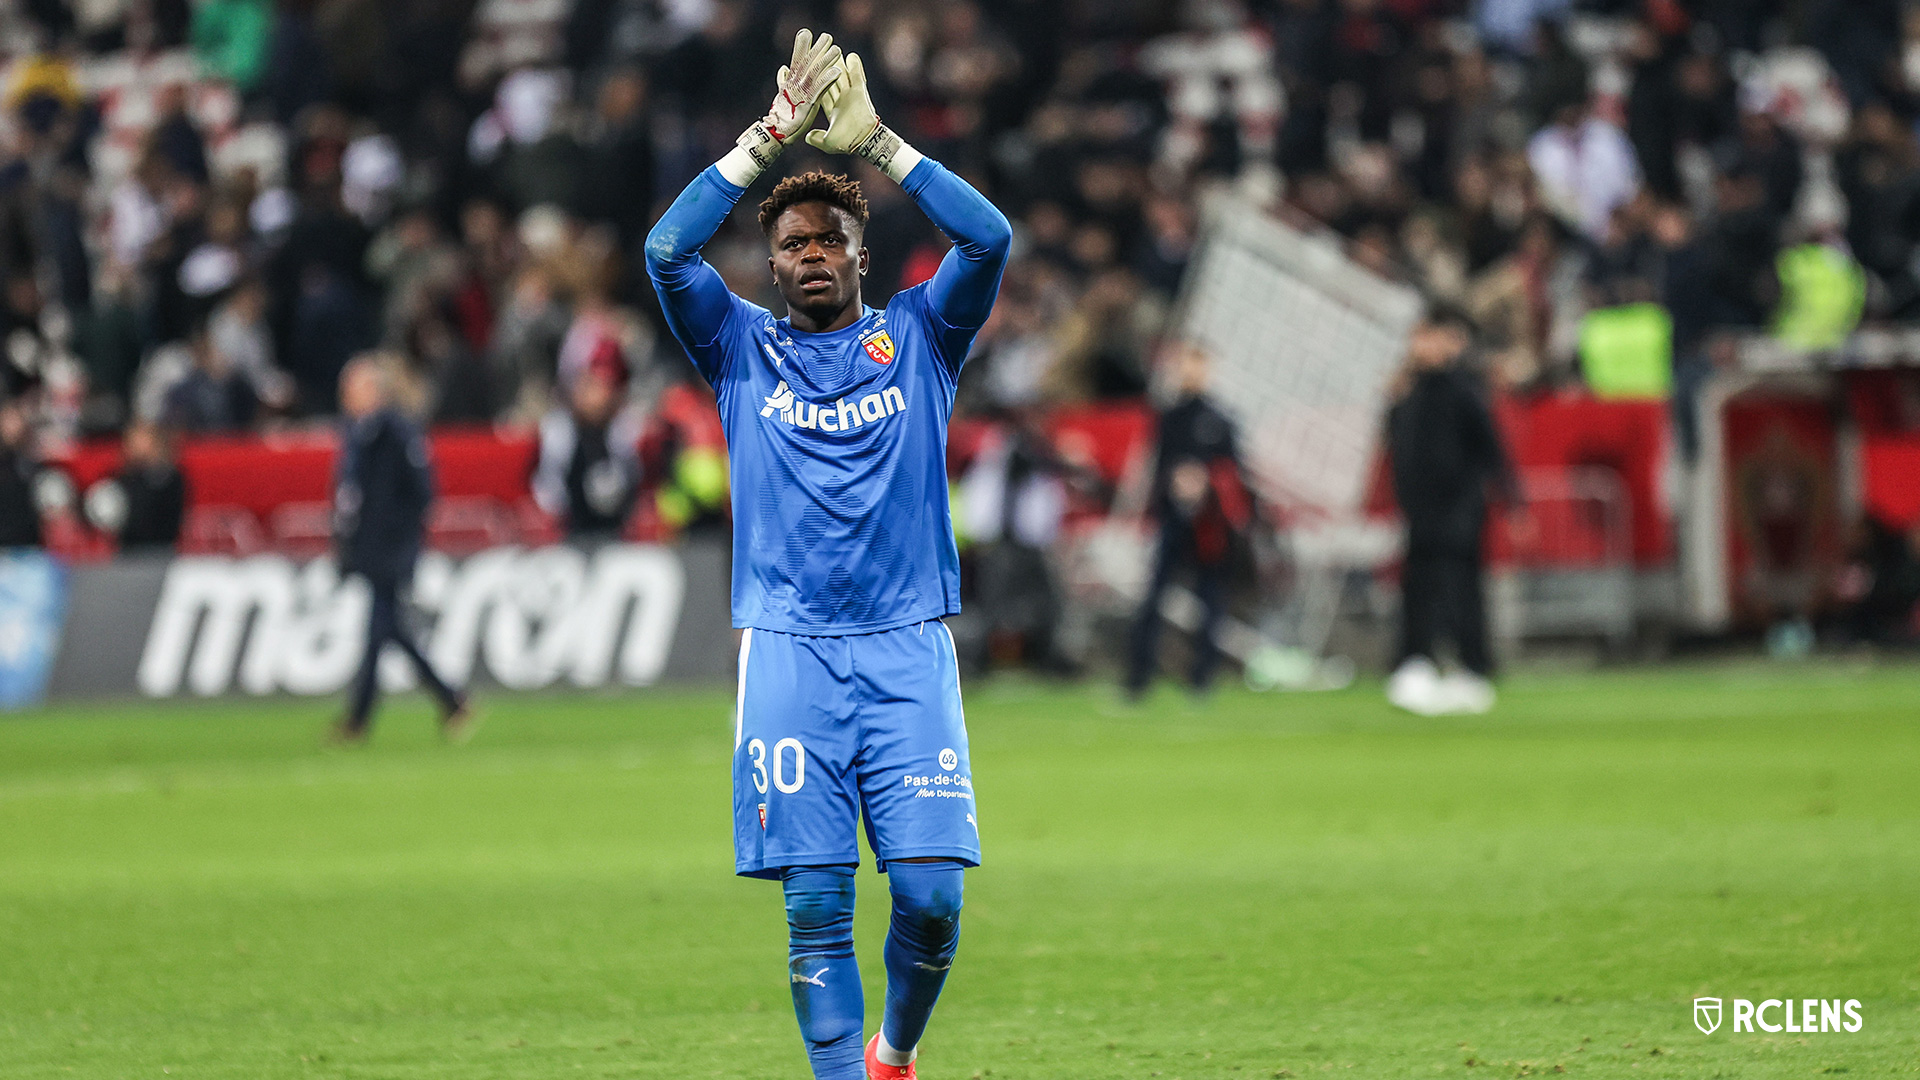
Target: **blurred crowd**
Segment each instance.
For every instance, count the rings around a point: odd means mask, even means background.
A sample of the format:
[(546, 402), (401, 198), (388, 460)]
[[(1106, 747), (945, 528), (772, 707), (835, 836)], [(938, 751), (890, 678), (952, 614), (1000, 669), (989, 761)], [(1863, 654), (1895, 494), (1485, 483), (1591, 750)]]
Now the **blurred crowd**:
[[(1017, 252), (962, 391), (962, 409), (985, 414), (1145, 393), (1208, 191), (1228, 187), (1307, 228), (1335, 233), (1355, 260), (1470, 315), (1497, 383), (1516, 388), (1615, 379), (1621, 352), (1643, 354), (1649, 324), (1664, 333), (1663, 373), (1682, 396), (1727, 352), (1725, 329), (1764, 330), (1817, 346), (1866, 319), (1920, 313), (1920, 16), (1898, 0), (824, 0), (15, 0), (0, 7), (0, 308), (8, 462), (132, 426), (168, 434), (264, 430), (331, 416), (346, 360), (376, 346), (404, 358), (431, 421), (538, 424), (546, 460), (533, 491), (552, 512), (605, 525), (645, 471), (633, 448), (662, 423), (698, 442), (698, 382), (662, 330), (637, 247), (663, 205), (764, 109), (793, 30), (810, 24), (867, 57), (878, 111), (910, 141), (983, 187), (1017, 224)], [(931, 275), (945, 243), (900, 191), (860, 164), (871, 205), (869, 303)], [(762, 239), (743, 212), (707, 252), (742, 295), (772, 301)], [(781, 168), (823, 164), (802, 147)]]

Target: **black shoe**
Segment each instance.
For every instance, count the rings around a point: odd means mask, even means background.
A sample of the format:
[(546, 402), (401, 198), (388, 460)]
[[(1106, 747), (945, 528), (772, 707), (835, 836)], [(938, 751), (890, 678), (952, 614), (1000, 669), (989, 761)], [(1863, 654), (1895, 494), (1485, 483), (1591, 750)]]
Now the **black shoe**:
[(468, 742), (479, 725), (479, 719), (472, 705), (469, 697), (462, 695), (453, 710), (442, 718), (440, 728), (443, 739), (452, 745), (460, 745)]
[(326, 740), (329, 745), (339, 747), (365, 746), (370, 734), (368, 726), (364, 724), (356, 724), (349, 720), (342, 719), (329, 729)]

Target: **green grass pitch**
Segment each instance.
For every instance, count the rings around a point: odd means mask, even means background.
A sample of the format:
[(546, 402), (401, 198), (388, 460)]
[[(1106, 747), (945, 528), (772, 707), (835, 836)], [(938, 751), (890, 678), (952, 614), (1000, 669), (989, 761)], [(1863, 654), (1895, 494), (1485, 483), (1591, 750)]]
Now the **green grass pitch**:
[[(1492, 717), (1431, 722), (1392, 714), (1372, 688), (1303, 697), (1226, 692), (1200, 707), (1171, 692), (1128, 712), (1101, 689), (970, 683), (968, 704), (987, 865), (970, 875), (960, 958), (922, 1054), (926, 1080), (1364, 1076), (1802, 1077), (1920, 1072), (1920, 668), (1824, 665), (1516, 675)], [(496, 697), (472, 746), (436, 746), (424, 704), (404, 699), (389, 708), (369, 749), (321, 750), (333, 703), (281, 701), (64, 708), (0, 720), (0, 1075), (9, 1078), (793, 1078), (808, 1075), (789, 1007), (778, 886), (731, 877), (727, 782), (731, 694), (720, 689), (595, 697)], [(1700, 1034), (1691, 1020), (1693, 996), (1860, 998), (1866, 1027), (1856, 1034)], [(870, 1030), (876, 1021), (886, 893), (870, 869), (860, 877)]]

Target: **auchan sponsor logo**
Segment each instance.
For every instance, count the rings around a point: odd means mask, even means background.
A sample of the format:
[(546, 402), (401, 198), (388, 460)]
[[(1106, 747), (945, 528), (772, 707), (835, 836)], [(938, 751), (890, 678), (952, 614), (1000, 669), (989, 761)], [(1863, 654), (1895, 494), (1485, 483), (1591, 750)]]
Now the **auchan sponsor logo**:
[(849, 431), (867, 424), (878, 423), (907, 409), (904, 395), (898, 387), (887, 387), (882, 391), (855, 397), (843, 397), (832, 403), (817, 403), (800, 400), (785, 381), (780, 381), (773, 393), (766, 397), (760, 415), (764, 418), (778, 417), (780, 422), (799, 428), (833, 433)]

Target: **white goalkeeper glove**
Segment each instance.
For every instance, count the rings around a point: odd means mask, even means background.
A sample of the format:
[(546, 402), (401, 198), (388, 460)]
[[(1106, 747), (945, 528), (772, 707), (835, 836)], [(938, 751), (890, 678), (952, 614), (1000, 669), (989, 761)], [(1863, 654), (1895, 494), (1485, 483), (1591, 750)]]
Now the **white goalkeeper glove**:
[(821, 98), (829, 120), (828, 128), (807, 132), (808, 144), (826, 153), (839, 154), (851, 153), (864, 158), (896, 182), (901, 182), (923, 156), (878, 119), (870, 97), (863, 62), (857, 53), (846, 54), (843, 73)]
[(748, 127), (736, 140), (736, 147), (717, 164), (723, 176), (738, 187), (746, 187), (772, 164), (784, 149), (787, 140), (811, 126), (817, 114), (822, 94), (844, 77), (845, 69), (841, 51), (828, 33), (815, 39), (810, 30), (801, 29), (796, 35), (791, 63), (779, 69), (776, 95), (767, 114)]

